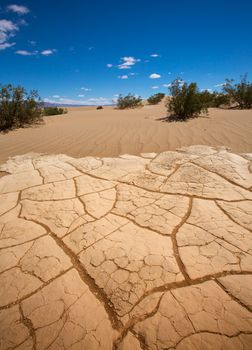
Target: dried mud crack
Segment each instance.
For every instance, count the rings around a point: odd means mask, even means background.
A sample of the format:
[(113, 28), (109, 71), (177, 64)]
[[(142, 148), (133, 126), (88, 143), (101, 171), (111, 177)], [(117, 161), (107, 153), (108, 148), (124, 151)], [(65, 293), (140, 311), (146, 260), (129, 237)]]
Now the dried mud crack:
[(169, 349), (184, 350), (227, 349), (248, 350), (252, 348), (252, 178), (250, 161), (239, 154), (234, 154), (222, 147), (191, 146), (180, 150), (139, 156), (124, 155), (117, 158), (100, 158), (89, 157), (77, 159), (64, 155), (25, 155), (12, 158), (0, 167), (0, 349), (32, 349), (149, 350)]

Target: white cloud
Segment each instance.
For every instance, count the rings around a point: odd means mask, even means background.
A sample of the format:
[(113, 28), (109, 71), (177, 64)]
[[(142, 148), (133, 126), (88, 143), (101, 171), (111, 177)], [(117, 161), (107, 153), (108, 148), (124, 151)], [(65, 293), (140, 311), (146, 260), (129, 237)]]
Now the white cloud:
[(32, 56), (38, 54), (38, 51), (33, 51), (21, 50), (17, 50), (15, 53), (19, 55), (26, 56)]
[(45, 56), (49, 56), (55, 53), (57, 51), (54, 49), (48, 49), (41, 51), (41, 55)]
[(60, 98), (60, 96), (58, 95), (54, 95), (51, 97), (56, 98)]
[(86, 96), (83, 94), (80, 94), (77, 96), (82, 98)]
[(121, 64), (123, 65), (118, 65), (118, 68), (121, 69), (131, 69), (131, 66), (125, 65)]
[[(170, 88), (172, 85), (172, 83), (166, 83), (161, 85), (166, 88)], [(185, 84), (186, 82), (183, 80), (177, 79), (179, 80), (175, 80), (180, 84), (178, 85), (182, 85), (181, 86)]]
[(152, 89), (159, 89), (159, 86), (152, 86)]
[(6, 50), (4, 49), (9, 48), (15, 45), (15, 43), (5, 43), (1, 44), (0, 42), (0, 50)]
[(114, 103), (112, 98), (100, 97), (96, 97), (98, 98), (80, 99), (61, 98), (56, 100), (49, 98), (44, 98), (44, 102), (58, 104), (58, 105), (62, 104), (62, 105), (66, 104), (73, 105), (97, 105), (110, 105)]
[(124, 81), (124, 79), (128, 79), (128, 75), (121, 75), (123, 76), (118, 76), (119, 79), (123, 79)]
[(136, 64), (136, 63), (142, 61), (139, 59), (137, 59), (131, 56), (126, 56), (121, 58), (122, 63), (118, 65), (118, 68), (121, 69), (129, 69)]
[(83, 104), (83, 101), (70, 99), (66, 98), (61, 98), (56, 100), (49, 98), (44, 98), (44, 100), (43, 101), (47, 103), (52, 103), (60, 105), (61, 104), (72, 104), (74, 105)]
[(131, 56), (124, 56), (126, 57), (122, 57), (121, 59), (123, 62), (123, 64), (128, 65), (134, 65), (137, 61), (137, 59)]
[(222, 87), (226, 85), (225, 81), (224, 83), (221, 83), (214, 86), (216, 87)]
[(15, 53), (19, 55), (26, 56), (34, 56), (40, 54), (44, 56), (49, 56), (53, 54), (53, 53), (57, 51), (55, 49), (51, 50), (48, 49), (48, 50), (41, 51), (39, 54), (39, 51), (35, 50), (36, 51), (21, 50), (17, 50)]
[(8, 38), (8, 34), (6, 32), (0, 31), (0, 43), (4, 43)]
[(163, 88), (164, 87), (168, 88), (171, 87), (171, 83), (167, 84), (163, 84)]
[(113, 64), (107, 64), (106, 66), (109, 68), (113, 67)]
[(21, 15), (26, 14), (30, 12), (30, 10), (25, 6), (13, 4), (11, 6), (10, 4), (7, 8), (8, 10), (16, 13)]
[(92, 90), (91, 88), (81, 87), (80, 89), (87, 92), (89, 91), (93, 91)]
[(9, 39), (15, 36), (17, 30), (18, 32), (19, 28), (19, 27), (11, 21), (9, 20), (4, 19), (0, 20), (0, 50), (4, 50), (7, 48), (9, 48), (15, 45), (16, 44), (12, 42), (9, 42)]
[(5, 32), (5, 33), (14, 31), (18, 30), (18, 26), (11, 21), (9, 20), (4, 19), (0, 20), (0, 31)]
[(102, 97), (99, 97), (95, 98), (89, 98), (88, 101), (93, 102), (99, 102), (103, 101), (104, 102), (108, 101), (108, 98)]
[(153, 54), (152, 54), (149, 56), (155, 58), (160, 57), (160, 55), (155, 53)]
[(150, 75), (149, 78), (152, 79), (157, 79), (161, 77), (162, 76), (156, 73), (154, 73)]

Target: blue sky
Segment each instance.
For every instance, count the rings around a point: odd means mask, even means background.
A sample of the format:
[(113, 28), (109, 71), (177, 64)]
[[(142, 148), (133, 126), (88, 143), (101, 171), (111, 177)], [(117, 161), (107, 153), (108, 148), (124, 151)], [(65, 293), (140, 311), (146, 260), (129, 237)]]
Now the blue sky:
[(252, 27), (251, 22), (252, 0), (213, 0), (209, 1), (197, 0), (185, 1), (153, 0), (129, 0), (125, 1), (113, 0), (69, 0), (13, 1), (0, 1), (0, 83), (20, 84), (29, 89), (37, 89), (43, 99), (64, 103), (87, 104), (108, 104), (120, 93), (124, 94), (131, 92), (146, 97), (157, 92), (168, 92), (167, 85), (174, 79), (178, 77), (186, 81), (197, 81), (201, 89), (215, 89), (228, 77), (238, 79), (245, 71), (252, 80)]

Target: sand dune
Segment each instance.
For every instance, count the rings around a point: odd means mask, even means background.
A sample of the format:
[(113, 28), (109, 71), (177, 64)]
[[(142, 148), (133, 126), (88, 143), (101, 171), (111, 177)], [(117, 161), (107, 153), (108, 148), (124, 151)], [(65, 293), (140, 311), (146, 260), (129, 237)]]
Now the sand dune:
[(178, 147), (199, 144), (214, 146), (226, 145), (236, 152), (248, 152), (252, 150), (252, 110), (232, 110), (210, 109), (208, 116), (181, 123), (169, 123), (158, 120), (166, 115), (166, 111), (163, 105), (158, 106), (146, 106), (140, 109), (119, 111), (111, 107), (106, 107), (102, 110), (88, 107), (76, 107), (68, 109), (69, 113), (62, 116), (45, 117), (43, 125), (26, 128), (12, 131), (6, 134), (0, 134), (0, 163), (4, 162), (8, 157), (32, 152), (45, 153), (63, 153), (74, 157), (93, 156), (116, 156), (120, 154), (138, 154), (142, 152), (161, 152), (165, 150), (173, 150)]

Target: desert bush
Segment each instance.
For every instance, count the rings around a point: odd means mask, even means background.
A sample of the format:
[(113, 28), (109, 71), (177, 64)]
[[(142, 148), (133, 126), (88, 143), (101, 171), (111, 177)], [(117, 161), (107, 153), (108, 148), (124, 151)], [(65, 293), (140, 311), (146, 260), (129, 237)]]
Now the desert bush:
[(205, 90), (200, 92), (200, 98), (202, 102), (206, 108), (214, 107), (218, 107), (222, 106), (224, 107), (229, 105), (230, 101), (228, 94), (221, 93), (215, 92), (210, 92), (207, 90)]
[(169, 99), (166, 105), (169, 113), (171, 114), (170, 119), (177, 120), (186, 120), (186, 119), (199, 116), (202, 113), (207, 113), (207, 108), (206, 104), (199, 91), (196, 83), (191, 83), (189, 84), (185, 83), (181, 83), (181, 80), (177, 79), (171, 83), (171, 85), (169, 89), (171, 94), (171, 99)]
[(201, 91), (199, 97), (201, 101), (204, 105), (204, 106), (208, 108), (208, 107), (212, 107), (213, 102), (214, 98), (214, 94), (208, 91), (209, 90), (203, 90), (205, 91)]
[(208, 107), (217, 107), (217, 108), (222, 106), (223, 107), (228, 107), (230, 104), (230, 98), (228, 94), (214, 92), (213, 95), (213, 99), (211, 105)]
[(97, 108), (95, 109), (99, 110), (103, 109), (103, 106), (97, 106)]
[(62, 108), (58, 107), (44, 107), (44, 115), (47, 116), (58, 115), (65, 114), (67, 113), (67, 109)]
[(19, 86), (15, 87), (10, 84), (5, 85), (0, 85), (0, 130), (6, 130), (17, 127), (21, 127), (39, 121), (42, 117), (42, 110), (39, 96), (36, 90), (32, 90), (29, 94), (23, 87)]
[(157, 104), (162, 101), (162, 100), (165, 96), (165, 94), (163, 93), (157, 93), (153, 95), (148, 98), (147, 101), (149, 104), (153, 105)]
[(142, 99), (140, 98), (142, 97), (138, 97), (130, 93), (124, 97), (121, 95), (119, 95), (117, 102), (117, 107), (118, 109), (135, 108), (141, 106)]
[(229, 96), (231, 103), (233, 103), (237, 104), (238, 108), (243, 109), (248, 109), (252, 108), (252, 83), (251, 83), (247, 80), (247, 76), (246, 74), (242, 76), (241, 75), (241, 79), (239, 83), (235, 84), (233, 79), (226, 79), (226, 82), (223, 87), (223, 92), (227, 94)]

